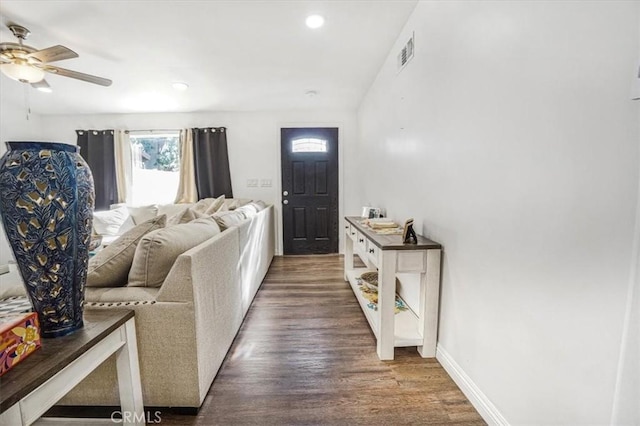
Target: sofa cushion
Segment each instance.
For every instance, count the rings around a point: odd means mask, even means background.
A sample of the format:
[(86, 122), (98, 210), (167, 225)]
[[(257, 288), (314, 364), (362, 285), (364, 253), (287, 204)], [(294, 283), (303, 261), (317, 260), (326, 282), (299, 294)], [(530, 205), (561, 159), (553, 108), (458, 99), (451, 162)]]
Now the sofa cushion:
[(212, 215), (218, 211), (223, 205), (225, 201), (225, 195), (221, 195), (220, 197), (214, 199), (214, 200), (209, 206), (205, 212), (206, 215)]
[(223, 231), (230, 227), (238, 225), (247, 219), (247, 217), (244, 212), (240, 211), (224, 211), (216, 213), (212, 216), (215, 220), (219, 226), (222, 231)]
[(232, 198), (230, 199), (226, 199), (224, 202), (224, 206), (226, 210), (234, 210), (247, 204), (251, 202), (252, 201), (251, 199), (243, 198)]
[(128, 286), (135, 287), (160, 287), (171, 269), (177, 257), (186, 251), (198, 245), (219, 233), (220, 229), (212, 217), (203, 217), (190, 222), (168, 227), (151, 232), (143, 237), (137, 246), (128, 279)]
[(158, 209), (157, 214), (158, 215), (166, 214), (168, 219), (178, 214), (182, 213), (193, 205), (188, 203), (182, 203), (180, 204), (173, 204), (157, 205)]
[(135, 306), (141, 304), (138, 302), (154, 303), (160, 289), (156, 288), (136, 287), (132, 288), (126, 287), (111, 288), (105, 287), (92, 287), (86, 289), (85, 296), (85, 306), (120, 306), (124, 308), (128, 306)]
[(260, 200), (257, 200), (250, 203), (248, 204), (254, 205), (259, 213), (261, 211), (264, 210), (267, 206), (267, 205), (264, 201)]
[(129, 213), (132, 217), (135, 224), (140, 224), (158, 216), (158, 205), (152, 205), (134, 207), (128, 206)]
[(221, 195), (220, 197), (216, 198), (205, 198), (198, 201), (193, 207), (196, 212), (208, 215), (212, 215), (214, 213), (223, 205), (225, 200), (225, 196)]
[(89, 261), (86, 286), (91, 287), (116, 287), (125, 285), (127, 281), (127, 277), (132, 264), (136, 247), (143, 236), (149, 232), (165, 227), (166, 215), (161, 215), (134, 227), (100, 251), (93, 257)]
[(195, 207), (191, 207), (171, 217), (167, 221), (167, 225), (175, 225), (190, 222), (194, 220), (202, 217), (206, 217), (207, 215), (203, 213), (200, 213), (193, 208)]
[(135, 224), (126, 206), (122, 206), (111, 210), (101, 211), (95, 211), (93, 214), (93, 227), (96, 234), (106, 236), (122, 235), (128, 230), (135, 226)]
[(250, 203), (236, 209), (235, 208), (235, 212), (242, 212), (246, 217), (247, 218), (251, 218), (255, 216), (258, 212), (259, 211), (257, 207), (252, 203)]

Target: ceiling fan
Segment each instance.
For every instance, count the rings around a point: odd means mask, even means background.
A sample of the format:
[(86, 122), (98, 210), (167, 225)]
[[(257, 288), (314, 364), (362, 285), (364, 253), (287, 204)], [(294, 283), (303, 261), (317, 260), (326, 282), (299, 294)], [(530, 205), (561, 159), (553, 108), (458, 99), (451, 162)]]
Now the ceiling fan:
[(0, 71), (10, 78), (25, 83), (30, 83), (32, 87), (41, 89), (50, 87), (44, 78), (46, 72), (53, 74), (76, 79), (104, 86), (110, 86), (113, 82), (108, 79), (49, 65), (52, 62), (79, 57), (77, 53), (64, 46), (58, 45), (39, 50), (23, 44), (31, 32), (21, 25), (10, 24), (8, 27), (17, 39), (19, 43), (0, 43)]

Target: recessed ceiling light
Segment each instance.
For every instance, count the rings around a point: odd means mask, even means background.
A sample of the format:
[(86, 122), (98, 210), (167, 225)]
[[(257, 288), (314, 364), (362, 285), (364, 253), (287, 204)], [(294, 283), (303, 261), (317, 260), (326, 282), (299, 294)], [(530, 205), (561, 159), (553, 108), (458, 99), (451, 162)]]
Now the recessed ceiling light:
[(306, 24), (309, 28), (316, 29), (322, 27), (324, 24), (324, 17), (320, 15), (311, 15), (306, 18)]
[(172, 87), (176, 90), (183, 91), (187, 90), (189, 87), (190, 86), (186, 83), (182, 82), (174, 82), (173, 84), (172, 82)]
[(52, 91), (51, 87), (38, 87), (37, 90), (46, 93), (52, 93)]

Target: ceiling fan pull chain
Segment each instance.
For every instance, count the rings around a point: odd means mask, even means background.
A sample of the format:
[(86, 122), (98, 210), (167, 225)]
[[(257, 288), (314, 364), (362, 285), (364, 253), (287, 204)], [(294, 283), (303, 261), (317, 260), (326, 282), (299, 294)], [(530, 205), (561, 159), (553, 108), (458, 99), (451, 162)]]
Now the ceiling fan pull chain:
[(26, 113), (26, 120), (29, 121), (31, 112), (30, 107), (30, 99), (28, 87), (27, 85), (23, 85), (24, 91), (24, 97)]

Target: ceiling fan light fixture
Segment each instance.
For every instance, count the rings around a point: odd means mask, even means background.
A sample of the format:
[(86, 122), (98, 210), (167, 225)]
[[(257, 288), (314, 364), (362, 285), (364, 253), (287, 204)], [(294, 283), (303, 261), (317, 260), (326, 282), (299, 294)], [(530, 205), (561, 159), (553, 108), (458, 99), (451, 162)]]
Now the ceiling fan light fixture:
[[(25, 83), (31, 83), (36, 88), (35, 84), (42, 82), (46, 72), (107, 87), (111, 85), (112, 81), (108, 79), (55, 66), (49, 64), (53, 62), (69, 59), (77, 58), (78, 54), (65, 46), (57, 45), (38, 50), (22, 43), (29, 34), (29, 30), (19, 25), (12, 24), (8, 25), (14, 36), (18, 38), (18, 43), (6, 42), (0, 42), (0, 56), (2, 60), (0, 64), (0, 71), (12, 79)], [(40, 86), (49, 86), (46, 83)]]
[(4, 64), (0, 65), (0, 71), (8, 77), (14, 80), (19, 81), (25, 83), (35, 83), (43, 80), (45, 76), (45, 72), (38, 68), (33, 67), (25, 64), (13, 63), (8, 64)]

